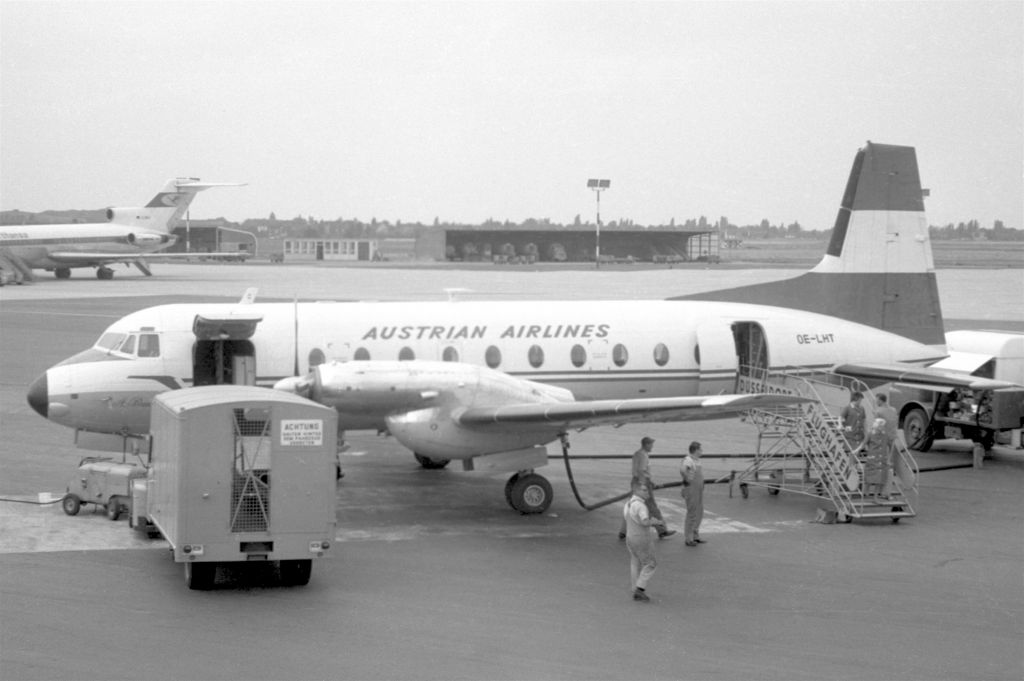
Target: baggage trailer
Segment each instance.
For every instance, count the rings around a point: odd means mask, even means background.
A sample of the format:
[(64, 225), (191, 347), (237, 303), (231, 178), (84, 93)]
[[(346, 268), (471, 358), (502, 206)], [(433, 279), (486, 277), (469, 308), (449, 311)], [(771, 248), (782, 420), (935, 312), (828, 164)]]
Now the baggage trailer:
[(145, 490), (135, 490), (136, 498), (145, 497), (145, 518), (133, 518), (145, 529), (152, 523), (170, 545), (175, 561), (183, 563), (186, 583), (191, 590), (212, 589), (219, 564), (277, 560), (282, 584), (305, 585), (309, 580), (313, 558), (323, 557), (335, 539), (337, 413), (332, 409), (291, 394), (251, 386), (219, 385), (169, 391), (155, 397), (151, 411), (151, 458)]

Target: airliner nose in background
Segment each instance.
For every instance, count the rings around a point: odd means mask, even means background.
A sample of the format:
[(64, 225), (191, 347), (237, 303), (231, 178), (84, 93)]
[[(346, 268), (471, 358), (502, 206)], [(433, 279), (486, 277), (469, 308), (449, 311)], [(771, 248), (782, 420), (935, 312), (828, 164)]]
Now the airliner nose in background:
[[(147, 276), (153, 275), (144, 259), (160, 252), (176, 242), (176, 238), (171, 232), (176, 221), (186, 210), (198, 192), (208, 188), (222, 186), (244, 186), (245, 183), (204, 183), (195, 178), (177, 178), (168, 181), (162, 190), (143, 207), (108, 208), (107, 223), (10, 226), (0, 228), (0, 269), (9, 269), (18, 280), (33, 281), (32, 269), (52, 270), (59, 279), (69, 278), (73, 267), (94, 267), (98, 279), (111, 279), (114, 271), (107, 266), (116, 263), (132, 263)], [(188, 257), (188, 254), (172, 254), (160, 253), (160, 257)]]

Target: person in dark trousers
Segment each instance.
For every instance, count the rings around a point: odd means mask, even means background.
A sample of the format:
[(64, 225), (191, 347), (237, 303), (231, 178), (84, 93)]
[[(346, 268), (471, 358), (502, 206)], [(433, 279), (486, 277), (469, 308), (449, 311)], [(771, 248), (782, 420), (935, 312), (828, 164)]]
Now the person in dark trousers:
[(865, 423), (866, 415), (864, 407), (861, 403), (863, 399), (863, 393), (856, 391), (852, 393), (850, 403), (842, 408), (840, 416), (845, 435), (849, 443), (852, 448), (857, 448), (865, 437)]
[(653, 526), (664, 528), (664, 520), (652, 517), (648, 509), (648, 501), (652, 495), (648, 483), (635, 479), (632, 486), (632, 495), (623, 508), (623, 519), (626, 530), (626, 544), (630, 557), (631, 588), (634, 601), (644, 602), (651, 601), (646, 592), (647, 585), (657, 566), (654, 534), (650, 531)]
[[(658, 538), (665, 538), (676, 534), (676, 530), (668, 529), (661, 512), (654, 498), (654, 484), (650, 474), (649, 465), (649, 455), (653, 448), (655, 440), (646, 436), (641, 439), (641, 447), (632, 455), (632, 466), (631, 489), (635, 488), (636, 482), (644, 482), (648, 487), (649, 492), (646, 501), (650, 516), (661, 521), (658, 527)], [(625, 539), (627, 535), (627, 528), (625, 518), (619, 530), (619, 539)]]
[(689, 445), (688, 453), (682, 460), (680, 467), (682, 482), (681, 495), (685, 501), (686, 507), (686, 516), (684, 528), (685, 542), (687, 546), (695, 546), (706, 541), (700, 537), (700, 527), (703, 516), (703, 495), (704, 479), (700, 459), (702, 452), (701, 443), (694, 441)]
[(880, 489), (880, 494), (887, 499), (891, 493), (890, 487), (891, 471), (896, 454), (896, 444), (898, 436), (899, 416), (895, 408), (888, 404), (887, 394), (877, 394), (876, 401), (875, 417), (885, 419), (885, 435), (886, 439), (885, 458)]

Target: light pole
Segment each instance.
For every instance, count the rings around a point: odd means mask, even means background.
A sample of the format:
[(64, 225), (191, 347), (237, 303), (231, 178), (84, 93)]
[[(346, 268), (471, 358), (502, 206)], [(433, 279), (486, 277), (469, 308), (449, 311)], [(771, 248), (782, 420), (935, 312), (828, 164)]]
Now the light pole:
[(610, 188), (610, 180), (606, 179), (588, 179), (587, 183), (587, 187), (595, 191), (596, 195), (597, 210), (596, 214), (597, 218), (595, 249), (595, 263), (596, 267), (600, 267), (600, 229), (601, 225), (600, 216), (600, 195), (601, 191)]

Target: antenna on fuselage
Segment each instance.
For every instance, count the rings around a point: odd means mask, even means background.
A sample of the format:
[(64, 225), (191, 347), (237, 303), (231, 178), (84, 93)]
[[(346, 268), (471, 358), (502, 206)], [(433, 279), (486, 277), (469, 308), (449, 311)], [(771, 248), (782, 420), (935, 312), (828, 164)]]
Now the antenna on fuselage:
[(457, 294), (464, 293), (468, 293), (472, 291), (471, 289), (458, 287), (452, 287), (448, 288), (443, 288), (444, 292), (447, 294), (449, 302), (453, 302)]
[(294, 333), (294, 357), (293, 376), (299, 376), (299, 359), (298, 355), (299, 351), (298, 346), (298, 303), (297, 294), (295, 294), (293, 307)]

